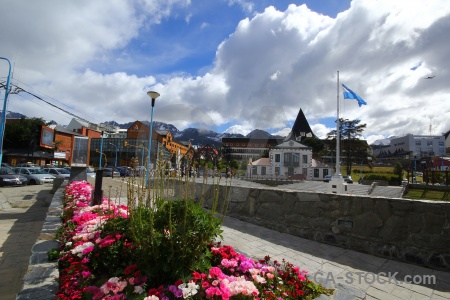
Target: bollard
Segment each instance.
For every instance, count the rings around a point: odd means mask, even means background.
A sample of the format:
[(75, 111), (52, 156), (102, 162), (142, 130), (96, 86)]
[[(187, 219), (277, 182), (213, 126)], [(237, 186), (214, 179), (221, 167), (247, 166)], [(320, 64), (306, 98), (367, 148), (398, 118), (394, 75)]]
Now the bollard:
[(103, 174), (103, 170), (101, 169), (96, 171), (95, 185), (94, 189), (92, 205), (100, 205), (102, 201), (103, 195), (102, 184)]

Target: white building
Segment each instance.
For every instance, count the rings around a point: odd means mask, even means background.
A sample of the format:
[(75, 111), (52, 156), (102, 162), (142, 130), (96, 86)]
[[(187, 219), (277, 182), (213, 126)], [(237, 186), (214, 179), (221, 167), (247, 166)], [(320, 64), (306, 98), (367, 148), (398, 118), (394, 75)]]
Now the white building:
[(310, 180), (323, 180), (324, 176), (332, 174), (332, 168), (327, 165), (321, 165), (312, 159), (312, 149), (298, 142), (290, 140), (272, 148), (269, 152), (269, 158), (262, 158), (256, 161), (249, 163), (247, 176), (251, 177), (256, 176), (266, 176), (270, 177), (275, 176), (281, 176), (284, 178), (303, 179)]
[(389, 146), (381, 147), (378, 149), (374, 149), (373, 155), (381, 159), (397, 159), (402, 158), (406, 159), (417, 160), (425, 157), (440, 156), (445, 154), (445, 137), (442, 135), (418, 135), (408, 134), (402, 137), (391, 138)]

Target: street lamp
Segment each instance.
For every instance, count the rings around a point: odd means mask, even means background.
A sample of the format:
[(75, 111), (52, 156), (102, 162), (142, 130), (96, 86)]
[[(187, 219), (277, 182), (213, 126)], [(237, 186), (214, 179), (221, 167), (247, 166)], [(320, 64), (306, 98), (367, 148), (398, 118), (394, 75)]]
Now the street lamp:
[(3, 150), (3, 143), (5, 127), (6, 119), (6, 115), (7, 101), (10, 90), (11, 67), (11, 65), (10, 61), (7, 58), (1, 57), (0, 58), (1, 59), (5, 60), (8, 62), (9, 66), (9, 70), (7, 78), (7, 81), (5, 89), (5, 94), (3, 106), (0, 128), (0, 166), (2, 162)]
[(148, 187), (149, 177), (150, 168), (151, 164), (151, 159), (150, 159), (152, 143), (152, 133), (153, 121), (153, 117), (155, 101), (160, 95), (158, 92), (150, 91), (146, 93), (151, 99), (151, 107), (152, 105), (151, 112), (150, 130), (149, 132), (148, 151), (148, 161), (146, 173), (146, 182), (145, 180), (146, 187)]
[[(101, 136), (100, 149), (99, 153), (100, 151), (99, 166), (99, 170), (103, 169), (102, 168), (102, 162), (103, 146), (103, 131), (101, 131)], [(106, 160), (106, 156), (105, 154), (105, 158)]]
[(115, 147), (115, 161), (114, 166), (117, 167), (117, 160), (118, 150), (118, 146), (110, 142), (108, 143)]

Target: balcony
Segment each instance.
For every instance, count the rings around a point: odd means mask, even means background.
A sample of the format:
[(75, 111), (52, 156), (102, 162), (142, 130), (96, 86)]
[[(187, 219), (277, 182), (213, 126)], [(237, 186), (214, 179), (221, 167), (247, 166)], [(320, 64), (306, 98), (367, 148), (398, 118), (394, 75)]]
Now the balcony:
[(288, 167), (299, 167), (300, 165), (300, 163), (298, 162), (285, 162), (284, 161), (283, 166)]

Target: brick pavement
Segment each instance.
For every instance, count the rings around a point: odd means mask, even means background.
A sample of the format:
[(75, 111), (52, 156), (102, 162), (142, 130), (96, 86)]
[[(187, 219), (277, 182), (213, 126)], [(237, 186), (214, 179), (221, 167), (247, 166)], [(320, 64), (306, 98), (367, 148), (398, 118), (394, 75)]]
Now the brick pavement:
[[(450, 273), (376, 257), (354, 251), (323, 244), (282, 233), (232, 218), (226, 217), (223, 226), (223, 242), (234, 247), (240, 252), (254, 258), (261, 258), (267, 255), (279, 260), (283, 258), (308, 271), (312, 279), (322, 283), (327, 287), (336, 289), (334, 295), (330, 297), (320, 296), (323, 299), (450, 299)], [(27, 267), (31, 248), (39, 234), (51, 195), (48, 191), (44, 190), (33, 195), (31, 190), (26, 191), (15, 198), (11, 198), (0, 190), (0, 250), (1, 254), (0, 267), (0, 298), (5, 300), (14, 299)], [(114, 191), (115, 196), (124, 197), (127, 189), (123, 189), (123, 180), (107, 178), (104, 182), (104, 190), (123, 191), (125, 194), (118, 195)], [(435, 282), (428, 284), (422, 284), (417, 281), (434, 278)], [(396, 275), (390, 278), (382, 275), (391, 273)], [(409, 279), (417, 280), (416, 284), (407, 282)], [(29, 203), (29, 207), (19, 207), (24, 203)], [(237, 185), (247, 185), (239, 181)]]
[(53, 197), (50, 193), (51, 185), (40, 186), (0, 187), (0, 299), (5, 300), (9, 300), (16, 299), (16, 294), (22, 289), (22, 279), (27, 271), (31, 254), (31, 248), (35, 243), (41, 232), (43, 223), (50, 203)]

